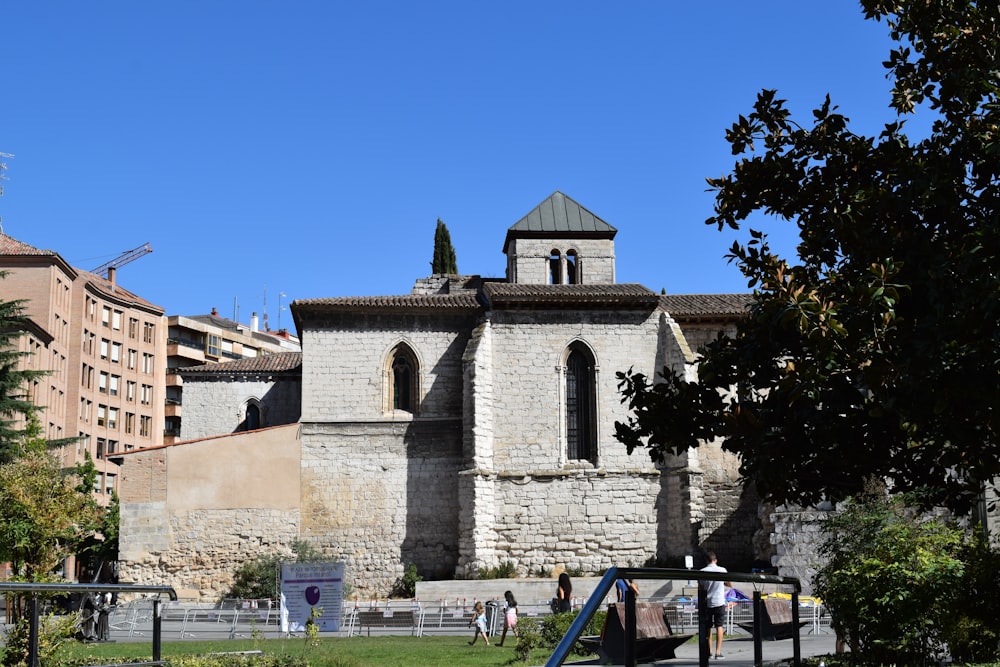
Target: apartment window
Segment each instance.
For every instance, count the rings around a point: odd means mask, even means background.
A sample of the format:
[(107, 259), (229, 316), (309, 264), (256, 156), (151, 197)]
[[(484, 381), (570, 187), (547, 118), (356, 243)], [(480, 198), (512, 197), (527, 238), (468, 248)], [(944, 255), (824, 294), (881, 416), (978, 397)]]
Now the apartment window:
[(95, 350), (94, 351), (94, 347), (96, 340), (96, 335), (92, 332), (86, 331), (85, 329), (83, 340), (83, 352), (88, 355), (93, 355)]
[(94, 368), (86, 364), (83, 364), (81, 375), (81, 382), (82, 386), (88, 389), (93, 389), (93, 384)]
[(117, 396), (119, 392), (120, 376), (115, 375), (111, 375), (109, 381), (109, 394), (112, 396)]
[(140, 436), (145, 437), (150, 437), (151, 431), (152, 417), (148, 416), (140, 416)]
[(110, 341), (106, 339), (102, 339), (101, 343), (100, 354), (100, 358), (103, 360), (107, 360), (109, 356), (110, 345)]
[(116, 343), (112, 343), (111, 350), (111, 359), (112, 363), (119, 363), (121, 355), (122, 347), (120, 343), (114, 342)]
[(106, 426), (107, 416), (107, 406), (99, 404), (98, 407), (98, 416), (97, 420), (98, 426)]
[(135, 370), (136, 366), (137, 358), (138, 354), (137, 350), (133, 349), (128, 349), (128, 362), (127, 367), (131, 370)]
[(115, 483), (117, 475), (111, 473), (105, 473), (104, 478), (105, 495), (112, 495), (114, 491), (115, 487)]
[(129, 322), (128, 335), (130, 339), (136, 339), (138, 335), (138, 327), (139, 321), (135, 318), (129, 318)]
[(147, 343), (153, 343), (155, 336), (155, 326), (153, 323), (145, 322), (144, 325), (143, 340)]
[(124, 430), (126, 434), (133, 434), (135, 426), (135, 414), (133, 413), (126, 412), (125, 415)]
[(143, 384), (141, 387), (141, 403), (144, 405), (152, 405), (152, 395), (153, 387), (149, 385)]
[(106, 440), (103, 438), (97, 438), (97, 444), (96, 459), (103, 459), (105, 456), (106, 444)]
[(122, 311), (114, 310), (112, 316), (112, 329), (118, 331), (116, 330), (121, 330), (122, 320), (123, 315)]
[(118, 449), (118, 441), (108, 440), (107, 445), (106, 454), (109, 455), (114, 454)]
[(108, 306), (102, 307), (102, 325), (105, 327), (110, 327), (111, 317), (111, 309)]
[(206, 337), (206, 354), (215, 357), (219, 357), (221, 353), (221, 345), (220, 336), (209, 334)]
[(96, 302), (91, 298), (87, 296), (87, 315), (90, 321), (94, 321), (96, 313)]
[(148, 374), (153, 373), (153, 355), (148, 353), (143, 353), (142, 358), (142, 372)]
[(134, 402), (135, 396), (136, 382), (132, 381), (126, 381), (126, 400), (130, 402)]
[(119, 412), (118, 408), (110, 407), (108, 413), (108, 429), (117, 429), (118, 414)]
[(109, 377), (109, 373), (101, 372), (99, 376), (99, 393), (107, 393), (108, 389)]
[(80, 405), (80, 417), (81, 421), (86, 422), (90, 421), (92, 406), (92, 401), (85, 399), (81, 398)]

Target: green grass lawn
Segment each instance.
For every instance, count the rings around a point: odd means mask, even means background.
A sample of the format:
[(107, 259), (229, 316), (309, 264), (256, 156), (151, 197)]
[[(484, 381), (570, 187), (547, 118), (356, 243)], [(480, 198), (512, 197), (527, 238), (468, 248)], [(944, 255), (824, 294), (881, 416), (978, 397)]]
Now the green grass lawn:
[[(514, 642), (510, 636), (503, 647), (496, 647), (494, 641), (488, 646), (479, 641), (473, 646), (468, 646), (469, 636), (412, 637), (406, 636), (353, 637), (321, 637), (315, 646), (309, 646), (303, 638), (278, 639), (162, 642), (162, 658), (184, 655), (202, 655), (212, 652), (260, 650), (268, 653), (304, 656), (313, 667), (458, 667), (517, 666), (526, 664), (515, 658)], [(151, 659), (151, 645), (144, 643), (70, 644), (66, 646), (64, 655), (74, 657), (93, 656), (106, 663)], [(551, 654), (538, 651), (534, 655), (527, 665), (543, 665)]]

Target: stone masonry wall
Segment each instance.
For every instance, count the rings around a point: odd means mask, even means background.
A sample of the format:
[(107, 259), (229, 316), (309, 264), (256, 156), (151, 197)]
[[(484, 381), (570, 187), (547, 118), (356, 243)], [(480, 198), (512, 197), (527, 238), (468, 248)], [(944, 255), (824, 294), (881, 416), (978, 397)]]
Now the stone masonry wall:
[(803, 594), (812, 595), (814, 576), (823, 563), (819, 555), (819, 547), (825, 537), (823, 522), (834, 510), (828, 509), (810, 509), (782, 506), (771, 513), (770, 517), (774, 527), (771, 539), (777, 553), (772, 559), (772, 565), (778, 568), (780, 575), (798, 577), (803, 587)]
[(550, 267), (549, 260), (552, 250), (559, 250), (564, 257), (571, 250), (576, 250), (579, 282), (583, 284), (611, 284), (615, 282), (615, 262), (613, 241), (606, 239), (553, 239), (519, 238), (511, 241), (515, 254), (513, 260), (516, 266), (516, 282), (523, 284), (545, 284), (549, 283)]
[(658, 539), (657, 505), (661, 494), (660, 476), (655, 471), (600, 475), (593, 470), (556, 476), (500, 477), (496, 483), (496, 559), (498, 563), (509, 561), (516, 566), (519, 574), (526, 575), (556, 568), (578, 569), (597, 574), (610, 566), (640, 566), (656, 554)]
[(424, 577), (449, 578), (454, 574), (458, 556), (458, 478), (461, 465), (461, 421), (419, 419), (402, 422), (379, 422), (302, 425), (302, 537), (327, 554), (345, 561), (347, 580), (361, 596), (386, 596), (406, 565), (413, 562)]
[(141, 551), (123, 550), (119, 570), (119, 581), (173, 586), (181, 598), (212, 602), (221, 597), (232, 584), (234, 571), (247, 561), (259, 555), (275, 553), (291, 554), (290, 546), (298, 536), (299, 512), (256, 508), (183, 512), (172, 511), (163, 503), (123, 503), (121, 511), (122, 534), (128, 534), (130, 543), (143, 545)]
[(632, 367), (639, 371), (650, 373), (657, 357), (658, 321), (656, 314), (643, 312), (593, 312), (571, 311), (565, 313), (509, 311), (492, 313), (493, 394), (492, 409), (495, 415), (517, 415), (516, 419), (496, 417), (493, 431), (494, 447), (493, 467), (499, 471), (561, 470), (565, 462), (564, 420), (565, 362), (567, 348), (575, 341), (581, 341), (593, 351), (598, 368), (597, 379), (598, 466), (612, 470), (651, 467), (648, 457), (639, 452), (630, 457), (624, 446), (614, 439), (614, 422), (626, 420), (627, 411), (620, 401), (615, 373)]
[(312, 325), (305, 333), (303, 349), (303, 399), (302, 422), (332, 422), (393, 419), (392, 410), (387, 411), (389, 383), (385, 362), (394, 347), (401, 342), (411, 346), (419, 365), (418, 416), (460, 418), (462, 407), (462, 354), (474, 323), (473, 318), (429, 314), (425, 316), (380, 314), (331, 316), (323, 322)]
[(246, 404), (252, 399), (258, 400), (261, 410), (261, 427), (266, 427), (297, 422), (301, 411), (301, 378), (282, 376), (278, 378), (258, 377), (203, 377), (190, 375), (184, 378), (184, 399), (183, 438), (189, 440), (236, 432), (246, 420)]

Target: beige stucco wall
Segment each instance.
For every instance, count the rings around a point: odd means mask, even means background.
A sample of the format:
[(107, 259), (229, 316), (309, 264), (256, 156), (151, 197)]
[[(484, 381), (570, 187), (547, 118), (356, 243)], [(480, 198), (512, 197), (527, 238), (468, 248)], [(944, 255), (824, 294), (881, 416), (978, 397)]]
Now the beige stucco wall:
[(275, 552), (290, 553), (290, 545), (299, 535), (300, 461), (299, 425), (293, 424), (267, 429), (186, 442), (131, 453), (123, 457), (120, 554), (120, 581), (173, 586), (182, 597), (214, 601), (227, 589), (237, 566), (256, 556)]

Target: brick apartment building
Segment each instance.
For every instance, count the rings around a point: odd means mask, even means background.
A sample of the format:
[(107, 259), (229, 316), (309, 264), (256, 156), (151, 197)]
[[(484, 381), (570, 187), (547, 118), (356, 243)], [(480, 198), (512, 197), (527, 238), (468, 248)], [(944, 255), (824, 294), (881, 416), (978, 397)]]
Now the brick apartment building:
[(0, 232), (0, 270), (8, 274), (0, 282), (0, 297), (4, 300), (25, 300), (25, 311), (30, 319), (29, 332), (19, 338), (18, 349), (32, 353), (22, 361), (25, 367), (49, 372), (27, 388), (30, 399), (41, 408), (39, 415), (46, 439), (78, 437), (75, 443), (63, 448), (59, 455), (65, 468), (76, 465), (88, 451), (99, 473), (94, 492), (104, 504), (118, 487), (119, 465), (110, 460), (114, 454), (161, 444), (163, 436), (167, 325), (164, 310), (118, 285), (114, 268), (109, 270), (107, 277), (73, 267), (54, 251), (38, 249)]

